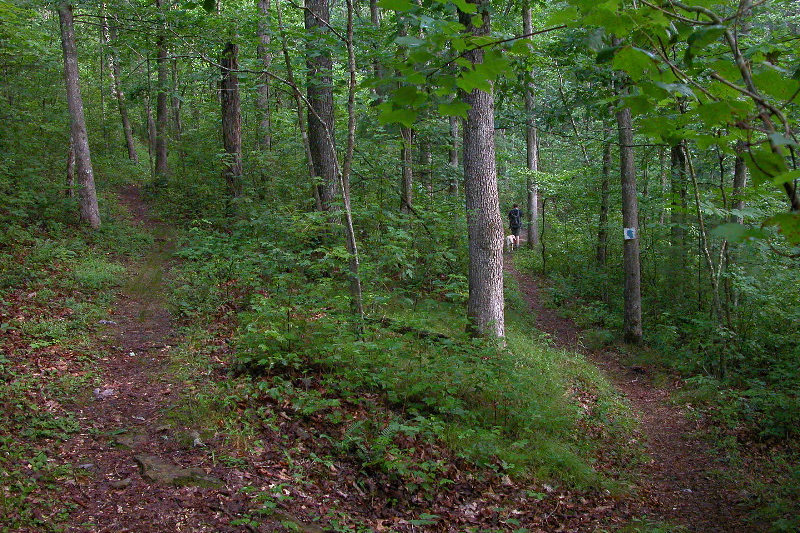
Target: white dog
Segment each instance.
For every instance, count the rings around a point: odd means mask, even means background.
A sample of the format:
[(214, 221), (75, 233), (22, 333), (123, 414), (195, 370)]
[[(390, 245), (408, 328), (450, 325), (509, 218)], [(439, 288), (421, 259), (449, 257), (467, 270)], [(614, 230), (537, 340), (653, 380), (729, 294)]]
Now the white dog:
[(516, 236), (513, 235), (509, 235), (505, 237), (505, 244), (506, 248), (508, 251), (512, 251), (516, 249), (518, 249), (519, 244)]

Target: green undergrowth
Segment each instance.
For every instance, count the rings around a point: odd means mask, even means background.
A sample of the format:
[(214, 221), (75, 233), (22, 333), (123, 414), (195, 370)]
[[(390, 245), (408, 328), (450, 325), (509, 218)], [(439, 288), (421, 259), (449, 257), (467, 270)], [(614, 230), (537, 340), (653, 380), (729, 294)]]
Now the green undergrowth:
[[(520, 480), (537, 480), (578, 489), (622, 490), (617, 467), (635, 460), (638, 453), (626, 444), (633, 426), (628, 412), (606, 381), (582, 357), (548, 348), (530, 335), (532, 317), (525, 315), (522, 300), (510, 289), (507, 346), (470, 338), (464, 332), (464, 279), (444, 267), (438, 278), (447, 285), (427, 284), (428, 293), (390, 289), (404, 274), (393, 275), (389, 264), (364, 266), (380, 280), (379, 284), (364, 275), (365, 320), (354, 319), (348, 310), (346, 251), (320, 237), (321, 223), (312, 216), (281, 215), (243, 222), (233, 230), (219, 231), (210, 223), (197, 223), (176, 255), (183, 258), (173, 281), (172, 305), (193, 325), (176, 363), (192, 392), (184, 408), (175, 414), (177, 423), (202, 424), (209, 435), (222, 435), (234, 451), (253, 450), (263, 447), (264, 431), (278, 427), (281, 412), (305, 425), (319, 449), (314, 452), (327, 461), (349, 461), (365, 474), (380, 475), (413, 494), (431, 494), (448, 481), (448, 461), (463, 461), (478, 472)], [(439, 451), (428, 457), (420, 452), (425, 446)]]
[(87, 473), (59, 456), (59, 445), (81, 430), (80, 424), (66, 406), (87, 400), (96, 384), (95, 361), (102, 355), (91, 337), (107, 328), (107, 321), (114, 321), (113, 302), (116, 293), (127, 277), (121, 261), (145, 248), (152, 241), (148, 236), (128, 226), (122, 213), (108, 198), (104, 198), (104, 225), (100, 231), (90, 232), (55, 220), (69, 218), (62, 213), (43, 213), (53, 217), (32, 225), (19, 218), (16, 226), (17, 240), (0, 242), (0, 383), (0, 405), (4, 405), (0, 419), (0, 531), (62, 531), (73, 504), (59, 500), (56, 484)]

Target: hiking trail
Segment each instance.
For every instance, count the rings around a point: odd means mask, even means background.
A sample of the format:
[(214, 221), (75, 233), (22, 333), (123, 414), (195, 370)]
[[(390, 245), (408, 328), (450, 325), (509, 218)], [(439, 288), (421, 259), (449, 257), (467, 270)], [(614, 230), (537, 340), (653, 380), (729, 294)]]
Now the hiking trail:
[(505, 270), (514, 276), (529, 308), (535, 314), (537, 329), (549, 334), (555, 347), (583, 354), (598, 367), (628, 401), (640, 425), (638, 430), (652, 460), (639, 474), (639, 490), (643, 497), (643, 511), (648, 517), (681, 525), (694, 532), (735, 533), (759, 531), (758, 527), (746, 522), (744, 514), (738, 510), (745, 495), (724, 478), (728, 467), (709, 450), (711, 444), (701, 439), (699, 423), (693, 423), (688, 417), (685, 409), (670, 402), (671, 393), (680, 385), (677, 380), (669, 386), (656, 385), (649, 370), (645, 368), (626, 364), (624, 356), (610, 347), (598, 350), (587, 349), (582, 343), (583, 331), (571, 320), (558, 315), (557, 310), (547, 307), (543, 295), (544, 280), (518, 271), (508, 259), (505, 263)]

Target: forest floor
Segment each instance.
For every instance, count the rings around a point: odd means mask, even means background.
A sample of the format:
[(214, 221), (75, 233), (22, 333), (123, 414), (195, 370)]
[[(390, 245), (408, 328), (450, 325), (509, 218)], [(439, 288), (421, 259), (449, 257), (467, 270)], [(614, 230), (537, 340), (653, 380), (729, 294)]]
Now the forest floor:
[[(525, 523), (539, 525), (526, 531), (544, 533), (606, 531), (641, 516), (684, 526), (691, 532), (727, 532), (758, 531), (737, 512), (740, 495), (725, 479), (725, 467), (708, 452), (709, 444), (696, 436), (699, 429), (680, 407), (670, 404), (670, 387), (656, 386), (647, 368), (628, 366), (614, 350), (588, 351), (581, 346), (581, 329), (543, 304), (543, 281), (523, 274), (508, 266), (536, 317), (538, 328), (550, 335), (555, 346), (582, 352), (600, 367), (630, 403), (640, 422), (641, 439), (646, 442), (653, 460), (634, 475), (639, 489), (629, 496), (571, 493), (545, 485), (520, 487), (508, 480), (478, 481), (462, 466), (453, 467), (453, 484), (439, 496), (441, 502), (455, 502), (448, 511), (443, 503), (435, 512), (452, 518), (449, 524), (426, 527), (426, 521), (407, 520), (380, 499), (393, 499), (402, 503), (402, 493), (389, 498), (348, 464), (310, 464), (319, 477), (303, 481), (290, 462), (289, 443), (309, 457), (323, 457), (327, 450), (308, 434), (331, 430), (327, 428), (301, 427), (288, 410), (275, 409), (281, 426), (275, 429), (262, 428), (262, 454), (243, 461), (223, 454), (222, 440), (200, 434), (202, 413), (177, 419), (169, 414), (185, 407), (187, 381), (181, 379), (173, 352), (181, 341), (164, 302), (162, 283), (168, 277), (173, 246), (168, 226), (150, 218), (137, 188), (124, 189), (120, 196), (133, 221), (156, 237), (153, 251), (128, 265), (130, 279), (115, 304), (106, 327), (97, 333), (96, 343), (101, 353), (94, 388), (85, 400), (62, 406), (80, 421), (81, 430), (56, 446), (58, 461), (76, 466), (71, 475), (53, 478), (49, 486), (59, 505), (42, 506), (39, 517), (44, 524), (60, 513), (65, 532), (168, 532), (367, 531), (343, 525), (326, 531), (309, 521), (309, 516), (347, 524), (347, 518), (329, 502), (340, 499), (347, 514), (369, 516), (373, 531), (468, 531), (455, 520), (463, 518), (471, 531), (512, 531), (514, 521), (497, 518), (499, 505), (514, 505), (515, 512), (541, 515)], [(269, 488), (271, 511), (257, 520), (242, 519), (254, 515), (254, 500), (245, 488), (261, 484)], [(535, 489), (541, 500), (520, 502)], [(207, 379), (225, 379), (226, 373), (219, 369)], [(627, 529), (631, 531), (669, 531), (665, 529)], [(18, 531), (42, 531), (34, 527)]]

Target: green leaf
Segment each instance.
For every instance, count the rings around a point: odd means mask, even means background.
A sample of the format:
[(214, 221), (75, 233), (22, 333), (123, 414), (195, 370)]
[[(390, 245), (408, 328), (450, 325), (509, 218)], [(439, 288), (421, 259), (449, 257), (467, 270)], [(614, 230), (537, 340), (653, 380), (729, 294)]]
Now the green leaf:
[(800, 179), (800, 170), (793, 170), (780, 174), (776, 176), (771, 179), (772, 183), (778, 185), (782, 185), (783, 183), (790, 182), (795, 180)]
[(426, 42), (416, 37), (410, 36), (400, 36), (395, 39), (395, 43), (401, 46), (409, 46), (416, 47), (421, 45)]
[(770, 181), (788, 171), (784, 156), (775, 153), (767, 147), (761, 146), (752, 150), (742, 155), (745, 161), (753, 179), (753, 184), (758, 185)]
[(771, 134), (768, 136), (772, 145), (776, 146), (797, 145), (797, 144), (792, 138), (788, 138), (781, 134), (776, 132)]
[(412, 127), (414, 124), (418, 115), (418, 112), (410, 109), (399, 109), (393, 108), (389, 105), (384, 104), (380, 106), (379, 105), (380, 113), (378, 117), (379, 122), (383, 125), (394, 123), (399, 123), (407, 127)]
[(452, 102), (439, 104), (438, 109), (440, 114), (444, 116), (458, 116), (463, 118), (467, 118), (467, 113), (471, 107), (469, 104), (461, 101), (454, 101)]
[(483, 23), (483, 18), (482, 14), (477, 14), (473, 16), (472, 16), (470, 20), (471, 24), (476, 28), (478, 28), (482, 27)]
[(711, 127), (730, 124), (749, 115), (751, 111), (751, 105), (747, 102), (739, 100), (721, 100), (719, 101), (706, 103), (696, 107), (695, 112), (700, 119), (706, 126)]
[(615, 55), (621, 49), (620, 45), (615, 47), (612, 47), (603, 49), (598, 52), (595, 60), (596, 64), (602, 64), (607, 63), (613, 60)]
[(759, 90), (779, 100), (785, 101), (797, 95), (798, 90), (800, 90), (800, 82), (789, 77), (788, 73), (784, 74), (774, 69), (770, 68), (757, 73), (753, 75), (753, 80)]
[(722, 26), (715, 25), (701, 28), (693, 32), (687, 39), (687, 44), (690, 45), (686, 48), (684, 60), (687, 64), (691, 65), (694, 57), (699, 53), (707, 46), (718, 39), (724, 33), (726, 28)]
[(401, 12), (410, 11), (418, 6), (407, 0), (380, 0), (376, 6), (380, 7), (384, 9), (397, 11)]
[[(477, 4), (470, 3), (465, 0), (448, 0), (453, 4), (457, 6), (459, 10), (463, 12), (469, 14), (477, 12)], [(445, 1), (437, 0), (441, 3), (446, 3)]]
[(800, 244), (800, 213), (782, 213), (769, 218), (762, 224), (765, 226), (777, 226), (779, 232), (790, 244), (795, 245)]
[(479, 89), (487, 93), (491, 91), (491, 84), (484, 72), (476, 70), (468, 70), (463, 72), (456, 82), (457, 86), (465, 92), (471, 92), (475, 89)]
[(750, 228), (741, 224), (735, 223), (724, 223), (713, 229), (710, 233), (713, 236), (721, 238), (731, 242), (742, 242), (746, 240), (766, 238), (769, 235), (761, 229), (754, 228)]
[(613, 68), (625, 71), (634, 81), (638, 81), (646, 76), (647, 71), (653, 69), (654, 65), (650, 57), (640, 50), (635, 48), (626, 46), (619, 50), (613, 58)]
[(565, 8), (555, 10), (550, 14), (545, 23), (545, 26), (554, 26), (561, 25), (578, 26), (580, 23), (578, 11), (575, 7), (570, 6)]
[(677, 93), (679, 95), (694, 98), (695, 94), (687, 84), (675, 83), (668, 84), (666, 83), (657, 82), (654, 84), (658, 86), (673, 94)]
[(398, 107), (403, 107), (418, 108), (426, 102), (428, 98), (427, 94), (420, 91), (413, 85), (406, 85), (396, 89), (391, 92), (392, 98), (392, 103)]

